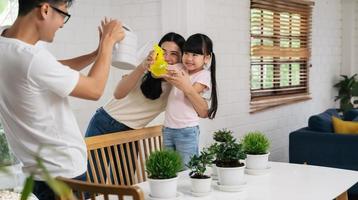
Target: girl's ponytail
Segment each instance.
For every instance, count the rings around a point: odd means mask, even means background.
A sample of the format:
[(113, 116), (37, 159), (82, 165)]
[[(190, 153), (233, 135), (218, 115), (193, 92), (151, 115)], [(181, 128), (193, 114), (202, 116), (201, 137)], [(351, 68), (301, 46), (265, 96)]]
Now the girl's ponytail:
[(211, 54), (212, 57), (211, 60), (210, 72), (211, 76), (211, 85), (212, 83), (211, 90), (211, 95), (210, 100), (211, 98), (211, 104), (210, 108), (208, 112), (208, 118), (211, 119), (215, 118), (216, 112), (217, 112), (218, 104), (217, 94), (216, 85), (216, 64), (215, 55), (213, 51)]

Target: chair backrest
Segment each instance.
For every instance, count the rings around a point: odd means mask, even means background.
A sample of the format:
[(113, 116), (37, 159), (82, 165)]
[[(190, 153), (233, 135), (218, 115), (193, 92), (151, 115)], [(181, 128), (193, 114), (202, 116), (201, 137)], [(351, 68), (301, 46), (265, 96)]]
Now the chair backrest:
[(89, 161), (89, 165), (87, 173), (87, 179), (89, 182), (122, 185), (131, 185), (146, 181), (147, 177), (145, 167), (145, 162), (150, 154), (154, 151), (162, 149), (162, 126), (155, 126), (134, 130), (119, 132), (86, 138)]
[[(60, 177), (58, 177), (57, 180), (62, 181), (71, 188), (73, 192), (77, 197), (77, 198), (82, 200), (87, 199), (104, 199), (104, 200), (113, 199), (116, 197), (120, 200), (124, 200), (124, 197), (130, 196), (134, 200), (144, 200), (144, 194), (142, 190), (137, 186), (122, 186), (112, 185), (100, 184), (90, 183), (82, 181), (76, 180)], [(59, 198), (62, 200), (73, 200), (71, 199), (67, 199)]]

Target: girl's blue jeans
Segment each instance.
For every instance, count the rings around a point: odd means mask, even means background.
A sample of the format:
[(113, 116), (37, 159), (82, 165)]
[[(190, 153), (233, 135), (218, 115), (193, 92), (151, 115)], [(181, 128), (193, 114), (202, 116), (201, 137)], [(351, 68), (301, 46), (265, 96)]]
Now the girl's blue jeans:
[(163, 136), (164, 144), (165, 148), (174, 150), (178, 152), (181, 156), (183, 160), (183, 164), (185, 165), (184, 169), (188, 168), (186, 166), (190, 160), (193, 155), (198, 155), (199, 153), (199, 139), (200, 131), (199, 126), (195, 126), (193, 127), (189, 127), (177, 129), (173, 128), (163, 127)]

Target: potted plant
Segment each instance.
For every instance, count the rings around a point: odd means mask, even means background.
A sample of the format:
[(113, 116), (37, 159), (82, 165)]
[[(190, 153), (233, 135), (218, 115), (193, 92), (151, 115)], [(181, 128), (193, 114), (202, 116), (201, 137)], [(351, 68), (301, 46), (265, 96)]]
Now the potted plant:
[(243, 138), (241, 142), (243, 146), (243, 149), (246, 155), (246, 168), (251, 169), (256, 169), (260, 170), (263, 169), (267, 169), (268, 165), (269, 150), (270, 144), (270, 143), (267, 137), (262, 133), (258, 131), (253, 131), (255, 132), (250, 132), (246, 134)]
[(4, 130), (0, 122), (0, 168), (1, 166), (3, 170), (7, 171), (7, 173), (0, 173), (0, 189), (8, 188), (12, 188), (20, 186), (22, 183), (24, 176), (21, 169), (21, 165), (10, 150), (5, 135)]
[(216, 142), (216, 165), (218, 169), (218, 177), (220, 185), (231, 186), (240, 185), (243, 183), (244, 169), (245, 165), (239, 160), (245, 158), (245, 155), (242, 149), (242, 145), (238, 142), (236, 140), (233, 136), (232, 131), (225, 129), (214, 132), (214, 139)]
[(354, 76), (349, 77), (345, 75), (340, 75), (343, 79), (334, 85), (334, 87), (338, 89), (338, 94), (335, 99), (335, 101), (340, 100), (340, 106), (339, 110), (343, 112), (344, 113), (354, 108), (357, 108), (358, 102), (358, 82), (357, 77), (356, 79), (357, 74), (352, 75)]
[(213, 157), (212, 161), (209, 165), (209, 169), (208, 171), (212, 172), (210, 173), (213, 180), (217, 180), (218, 178), (218, 176), (216, 164), (217, 163), (216, 156), (218, 149), (218, 145), (219, 144), (215, 143), (210, 146), (209, 147), (207, 150)]
[(183, 167), (182, 160), (180, 156), (177, 152), (169, 150), (162, 150), (151, 153), (146, 163), (146, 170), (148, 174), (148, 178), (150, 190), (150, 196), (154, 198), (175, 198), (177, 194), (177, 178), (178, 180), (177, 173), (184, 168)]
[(205, 174), (207, 168), (212, 162), (214, 157), (213, 156), (208, 150), (205, 149), (201, 151), (199, 156), (197, 155), (192, 156), (187, 166), (190, 170), (189, 177), (190, 175), (191, 182), (191, 186), (192, 194), (195, 196), (200, 196), (205, 195), (209, 193), (211, 188), (211, 180), (212, 180), (210, 176)]

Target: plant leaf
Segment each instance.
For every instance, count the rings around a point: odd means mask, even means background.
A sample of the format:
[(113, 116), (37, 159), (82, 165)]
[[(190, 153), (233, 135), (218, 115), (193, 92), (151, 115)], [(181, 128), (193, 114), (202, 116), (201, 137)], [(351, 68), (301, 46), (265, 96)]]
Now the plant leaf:
[(352, 96), (358, 96), (358, 82), (357, 82), (353, 85), (352, 90)]
[(34, 178), (33, 174), (26, 179), (24, 187), (21, 194), (21, 200), (27, 200), (27, 199), (30, 195), (33, 190), (34, 186), (34, 181), (33, 177)]

